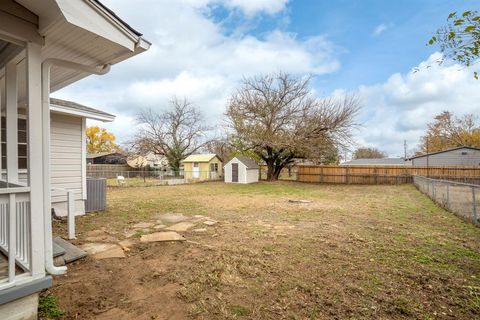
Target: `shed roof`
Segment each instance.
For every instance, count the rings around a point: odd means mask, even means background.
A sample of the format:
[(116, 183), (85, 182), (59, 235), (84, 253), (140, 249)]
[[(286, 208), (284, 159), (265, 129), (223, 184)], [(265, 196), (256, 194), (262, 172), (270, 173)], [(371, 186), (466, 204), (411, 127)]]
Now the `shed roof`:
[(237, 159), (247, 167), (247, 169), (258, 169), (259, 167), (259, 166), (255, 160), (251, 158), (244, 156), (238, 156), (233, 159)]
[(480, 148), (478, 148), (467, 146), (459, 146), (461, 147), (457, 147), (444, 150), (436, 152), (429, 153), (412, 157), (407, 159), (408, 160), (429, 156), (438, 154), (443, 153), (454, 151), (462, 149), (468, 149), (473, 150), (480, 151)]
[(220, 159), (216, 154), (196, 154), (188, 156), (181, 162), (209, 162), (214, 158), (216, 157)]
[(401, 158), (377, 158), (375, 159), (356, 159), (344, 162), (339, 165), (345, 166), (362, 165), (405, 165), (405, 159)]

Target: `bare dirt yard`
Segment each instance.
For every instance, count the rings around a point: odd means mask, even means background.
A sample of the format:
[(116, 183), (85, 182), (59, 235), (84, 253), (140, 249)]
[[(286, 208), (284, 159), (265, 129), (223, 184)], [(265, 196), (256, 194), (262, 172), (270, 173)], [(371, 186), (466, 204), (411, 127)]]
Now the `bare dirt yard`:
[[(68, 275), (54, 278), (54, 286), (43, 295), (55, 295), (66, 319), (370, 319), (480, 319), (480, 229), (461, 220), (435, 205), (411, 185), (392, 186), (314, 185), (280, 182), (249, 185), (229, 185), (221, 183), (206, 183), (190, 185), (128, 188), (124, 187), (108, 188), (108, 211), (77, 218), (78, 246), (96, 242), (116, 244), (122, 240), (125, 258), (102, 258), (91, 256), (69, 265)], [(164, 231), (180, 220), (185, 231), (178, 231), (187, 241), (165, 242), (140, 242), (144, 235)], [(64, 234), (64, 224), (55, 225), (57, 233)], [(185, 216), (175, 221), (167, 217)], [(309, 200), (297, 202), (289, 200)]]

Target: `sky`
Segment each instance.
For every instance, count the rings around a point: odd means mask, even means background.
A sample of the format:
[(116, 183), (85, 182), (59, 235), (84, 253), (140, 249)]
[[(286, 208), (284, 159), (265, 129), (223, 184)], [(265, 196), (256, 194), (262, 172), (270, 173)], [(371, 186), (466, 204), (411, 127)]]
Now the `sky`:
[(175, 96), (187, 98), (204, 113), (207, 123), (218, 130), (223, 128), (225, 107), (230, 94), (244, 77), (283, 71), (297, 75), (312, 75), (311, 89), (319, 98), (354, 93), (360, 98), (362, 109), (356, 120), (361, 125), (354, 132), (356, 146), (377, 147), (393, 157), (403, 156), (403, 144), (406, 139), (409, 153), (414, 152), (427, 125), (436, 114), (446, 109), (460, 115), (467, 113), (480, 114), (480, 82), (473, 79), (473, 71), (449, 61), (441, 65), (435, 62), (441, 57), (437, 47), (426, 46), (426, 42), (445, 21), (450, 12), (471, 9), (480, 9), (478, 0), (399, 0), (395, 1), (375, 0), (225, 0), (102, 0), (105, 4), (152, 43), (151, 50), (113, 66), (109, 74), (102, 76), (90, 76), (53, 94), (52, 96), (75, 101), (117, 115), (113, 123), (99, 124), (116, 134), (118, 143), (125, 143), (132, 137), (138, 112), (146, 107), (161, 111), (168, 108), (168, 102)]

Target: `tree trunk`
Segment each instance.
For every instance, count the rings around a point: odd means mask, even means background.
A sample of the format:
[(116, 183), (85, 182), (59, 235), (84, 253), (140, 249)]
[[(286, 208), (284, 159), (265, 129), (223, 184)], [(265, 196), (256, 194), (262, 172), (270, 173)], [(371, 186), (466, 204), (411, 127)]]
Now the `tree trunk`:
[(282, 170), (285, 166), (286, 165), (281, 165), (275, 164), (275, 163), (272, 159), (271, 161), (267, 161), (267, 181), (277, 181)]

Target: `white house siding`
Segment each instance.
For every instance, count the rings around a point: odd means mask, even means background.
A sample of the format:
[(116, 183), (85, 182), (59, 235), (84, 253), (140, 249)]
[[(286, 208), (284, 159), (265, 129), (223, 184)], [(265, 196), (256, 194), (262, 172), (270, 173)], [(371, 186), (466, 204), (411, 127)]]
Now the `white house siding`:
[(259, 169), (248, 169), (247, 172), (247, 179), (246, 183), (254, 183), (258, 182), (259, 176)]
[[(480, 165), (480, 151), (466, 148), (461, 149), (453, 150), (445, 152), (434, 154), (428, 156), (428, 166), (476, 166)], [(417, 166), (427, 166), (427, 156), (421, 157), (412, 159), (412, 165)], [(464, 152), (467, 154), (462, 154)]]
[(248, 169), (242, 162), (235, 158), (234, 158), (226, 164), (224, 168), (224, 172), (225, 182), (230, 183), (232, 182), (232, 163), (238, 163), (238, 183), (244, 183), (242, 184), (258, 182), (259, 170), (257, 169)]
[[(75, 210), (76, 214), (84, 214), (84, 206), (82, 178), (82, 161), (86, 161), (82, 156), (82, 118), (53, 113), (51, 115), (51, 183), (52, 189), (59, 188), (75, 192)], [(52, 190), (52, 205), (58, 215), (67, 215), (66, 194), (64, 191)]]

